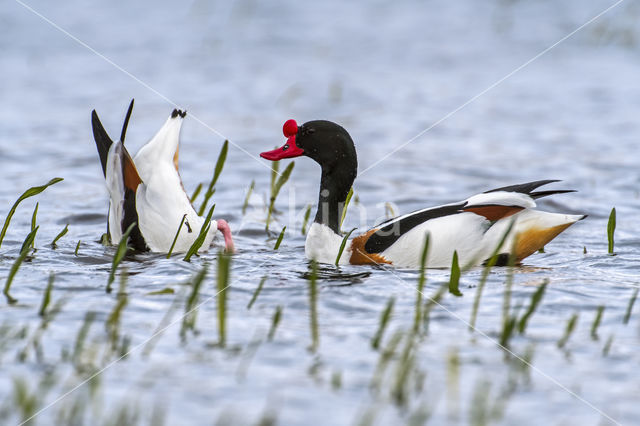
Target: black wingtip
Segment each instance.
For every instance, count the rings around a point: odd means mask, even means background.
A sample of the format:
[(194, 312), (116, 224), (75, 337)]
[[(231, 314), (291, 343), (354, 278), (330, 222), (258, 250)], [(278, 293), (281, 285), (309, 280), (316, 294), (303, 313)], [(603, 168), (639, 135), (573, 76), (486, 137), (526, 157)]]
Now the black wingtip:
[(104, 176), (106, 177), (106, 164), (109, 150), (113, 142), (107, 133), (99, 119), (99, 118), (94, 108), (91, 115), (93, 133), (101, 164), (103, 171)]
[(171, 118), (175, 118), (179, 115), (182, 119), (183, 118), (186, 116), (187, 110), (183, 111), (179, 109), (175, 109), (172, 111)]
[(546, 191), (538, 191), (529, 193), (529, 194), (532, 198), (537, 199), (548, 196), (553, 195), (560, 194), (578, 192), (575, 190), (548, 190)]
[(134, 107), (134, 99), (132, 99), (128, 108), (126, 116), (123, 125), (121, 133), (120, 140), (123, 144), (124, 143), (130, 117), (132, 113), (133, 105)]

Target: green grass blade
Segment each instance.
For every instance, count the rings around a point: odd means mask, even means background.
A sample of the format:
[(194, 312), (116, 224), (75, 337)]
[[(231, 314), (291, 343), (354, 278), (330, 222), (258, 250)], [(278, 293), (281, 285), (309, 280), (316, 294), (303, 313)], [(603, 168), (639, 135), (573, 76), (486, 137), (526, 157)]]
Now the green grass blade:
[(635, 289), (630, 300), (623, 320), (623, 324), (628, 324), (629, 321), (631, 316), (633, 307), (638, 295), (639, 289), (640, 288), (635, 288)]
[[(271, 219), (273, 212), (275, 201), (282, 187), (288, 180), (295, 165), (295, 162), (289, 163), (284, 171), (272, 185), (272, 189), (268, 211), (266, 223), (266, 230), (268, 231)], [(272, 173), (272, 183), (274, 176)]]
[(42, 302), (38, 314), (40, 317), (44, 317), (46, 314), (46, 310), (50, 302), (51, 296), (51, 291), (53, 287), (55, 276), (52, 272), (49, 277), (48, 284), (44, 292)]
[(221, 173), (225, 163), (227, 157), (229, 141), (225, 140), (222, 147), (220, 152), (214, 169), (214, 173), (212, 178), (207, 189), (204, 196), (204, 200), (199, 210), (198, 215), (202, 216), (207, 206), (209, 200), (215, 191), (214, 188)]
[(346, 245), (348, 239), (352, 233), (357, 228), (353, 228), (343, 237), (335, 262), (335, 266), (338, 266), (342, 255)]
[(614, 234), (616, 226), (616, 210), (614, 206), (611, 211), (608, 222), (607, 226), (608, 248), (608, 254), (614, 254)]
[(339, 227), (339, 229), (342, 229), (342, 225), (345, 219), (347, 212), (348, 206), (353, 195), (353, 187), (351, 187), (347, 195), (347, 197), (343, 206), (340, 222)]
[(178, 228), (166, 257), (168, 259), (169, 259), (172, 253), (176, 243), (181, 230), (188, 214), (184, 214), (182, 218)]
[(309, 278), (309, 292), (310, 314), (310, 320), (311, 342), (310, 351), (315, 353), (319, 345), (319, 338), (317, 314), (317, 282), (318, 266), (316, 260), (311, 260), (311, 274)]
[(279, 247), (281, 243), (285, 232), (287, 227), (285, 226), (284, 226), (278, 237), (278, 238), (274, 247), (274, 250), (278, 250)]
[(230, 286), (230, 268), (231, 256), (221, 251), (218, 255), (217, 286), (217, 299), (219, 342), (220, 346), (225, 346), (226, 342), (227, 294), (228, 287)]
[(13, 298), (10, 294), (11, 285), (18, 270), (28, 254), (31, 246), (32, 245), (38, 230), (40, 226), (36, 226), (36, 228), (29, 233), (23, 242), (21, 250), (19, 255), (14, 262), (11, 267), (4, 287), (3, 292), (9, 304), (13, 304), (17, 302), (17, 299)]
[(452, 262), (450, 278), (449, 285), (449, 292), (455, 296), (460, 297), (463, 295), (459, 289), (460, 269), (458, 261), (458, 256), (457, 251), (454, 251)]
[(81, 244), (81, 240), (78, 240), (77, 244), (74, 251), (74, 254), (77, 258), (79, 250)]
[(68, 228), (69, 224), (66, 224), (64, 228), (53, 240), (51, 244), (51, 246), (54, 250), (57, 246), (57, 243), (62, 237), (68, 233)]
[(242, 210), (242, 214), (244, 215), (249, 204), (250, 198), (255, 187), (255, 180), (252, 180), (250, 185), (247, 191), (247, 193), (244, 200)]
[(415, 310), (413, 331), (415, 333), (419, 332), (422, 315), (422, 301), (424, 293), (424, 287), (426, 280), (426, 264), (430, 240), (430, 234), (427, 234), (424, 242), (421, 254), (420, 263), (419, 275), (417, 284), (416, 301)]
[(275, 311), (272, 319), (272, 323), (269, 331), (267, 339), (270, 341), (273, 340), (276, 330), (280, 322), (282, 314), (282, 306), (278, 305)]
[(311, 212), (311, 210), (312, 206), (310, 204), (306, 207), (302, 225), (301, 232), (303, 236), (306, 235), (307, 231), (307, 227)]
[(531, 301), (529, 306), (523, 315), (520, 319), (518, 323), (518, 331), (521, 335), (525, 332), (528, 322), (530, 318), (536, 310), (542, 299), (549, 281), (545, 279), (544, 283), (536, 289), (536, 291), (532, 294)]
[(126, 231), (125, 231), (118, 244), (116, 251), (112, 260), (112, 267), (110, 272), (106, 289), (106, 293), (110, 293), (112, 289), (111, 287), (115, 279), (115, 273), (119, 265), (123, 259), (127, 252), (129, 248), (127, 245), (128, 239), (130, 234), (136, 225), (135, 221), (134, 223), (130, 224)]
[(203, 183), (199, 183), (196, 187), (190, 198), (191, 203), (194, 203), (197, 198), (201, 192), (203, 187)]
[(201, 285), (205, 278), (208, 272), (209, 265), (206, 262), (201, 269), (194, 276), (190, 283), (191, 287), (191, 291), (185, 303), (185, 313), (182, 319), (182, 324), (180, 332), (180, 336), (184, 341), (187, 330), (195, 331), (195, 326), (197, 318), (197, 304)]
[[(37, 202), (35, 206), (34, 210), (32, 214), (31, 223), (31, 231), (33, 231), (34, 230), (36, 226), (37, 216), (39, 206), (39, 202)], [(31, 247), (34, 247), (34, 243), (32, 243)]]
[(393, 309), (395, 302), (395, 298), (391, 297), (388, 301), (385, 307), (380, 316), (379, 324), (378, 329), (375, 334), (372, 340), (371, 345), (374, 350), (378, 350), (384, 333), (391, 317)]
[(478, 285), (474, 299), (471, 317), (469, 324), (469, 330), (472, 331), (475, 329), (475, 324), (482, 294), (487, 279), (491, 269), (497, 263), (498, 255), (515, 224), (515, 219), (511, 219), (507, 228), (493, 252), (491, 256), (487, 261), (482, 274), (481, 279)]
[(561, 338), (557, 343), (558, 348), (563, 348), (566, 344), (574, 330), (578, 319), (578, 314), (574, 313), (571, 317), (567, 323), (564, 334)]
[(600, 305), (602, 306), (598, 306), (597, 310), (596, 315), (592, 324), (591, 329), (591, 336), (592, 340), (598, 340), (598, 337), (597, 330), (601, 322), (603, 314), (605, 307), (604, 305)]
[(270, 193), (273, 194), (275, 186), (276, 178), (280, 175), (279, 171), (280, 161), (275, 161), (271, 163), (270, 188)]
[(24, 200), (28, 198), (39, 194), (49, 187), (63, 180), (62, 178), (54, 178), (44, 185), (30, 188), (25, 191), (16, 201), (11, 208), (5, 220), (4, 224), (0, 233), (0, 247), (3, 241), (6, 234), (7, 229), (14, 214), (19, 204)]
[(205, 240), (208, 233), (210, 229), (212, 216), (216, 205), (214, 204), (209, 211), (201, 228), (198, 237), (194, 241), (182, 260), (189, 262), (192, 256), (198, 252)]
[(254, 292), (250, 301), (247, 306), (248, 311), (253, 305), (261, 291), (266, 280), (267, 280), (267, 276), (263, 276), (259, 284)]

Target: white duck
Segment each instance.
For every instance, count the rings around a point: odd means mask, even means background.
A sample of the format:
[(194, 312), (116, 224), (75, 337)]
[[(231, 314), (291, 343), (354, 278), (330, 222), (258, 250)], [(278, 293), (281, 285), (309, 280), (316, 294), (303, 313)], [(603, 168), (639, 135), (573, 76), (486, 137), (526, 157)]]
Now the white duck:
[[(94, 110), (92, 114), (93, 133), (110, 197), (110, 204), (108, 218), (108, 233), (112, 243), (116, 243), (121, 239), (124, 232), (132, 223), (137, 223), (130, 234), (129, 244), (135, 249), (141, 251), (168, 252), (184, 214), (186, 218), (172, 252), (186, 252), (196, 239), (205, 220), (196, 213), (184, 189), (178, 170), (179, 134), (186, 112), (175, 109), (158, 132), (132, 159), (124, 145), (125, 136), (134, 101), (132, 100), (125, 119), (119, 141), (114, 143), (108, 135)], [(213, 241), (218, 230), (222, 233), (227, 251), (233, 251), (234, 247), (230, 229), (226, 221), (221, 219), (213, 220), (201, 247), (206, 250)]]
[[(459, 202), (420, 210), (383, 222), (347, 243), (339, 264), (390, 264), (401, 267), (418, 268), (427, 233), (430, 241), (426, 263), (428, 267), (447, 267), (451, 265), (453, 253), (457, 250), (460, 265), (470, 266), (483, 264), (491, 257), (505, 235), (505, 240), (499, 252), (498, 264), (505, 264), (510, 254), (514, 253), (518, 262), (540, 249), (570, 225), (586, 217), (585, 215), (565, 215), (534, 210), (536, 198), (573, 191), (564, 190), (534, 191), (539, 187), (556, 180), (544, 180), (494, 189)], [(335, 123), (321, 120), (308, 122), (299, 127), (294, 120), (288, 120), (282, 128), (287, 141), (281, 148), (259, 154), (264, 158), (273, 161), (305, 155), (319, 163), (322, 169), (318, 211), (306, 237), (305, 250), (307, 257), (325, 263), (335, 263), (343, 239), (339, 229), (339, 220), (346, 197), (357, 175), (357, 158), (354, 144), (347, 131)]]

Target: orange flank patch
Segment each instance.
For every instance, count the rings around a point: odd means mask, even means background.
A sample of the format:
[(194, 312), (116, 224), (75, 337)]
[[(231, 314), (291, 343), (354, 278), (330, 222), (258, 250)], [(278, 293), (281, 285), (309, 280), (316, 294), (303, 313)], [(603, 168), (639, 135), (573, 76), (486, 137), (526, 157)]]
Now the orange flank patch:
[(134, 191), (135, 192), (138, 186), (142, 181), (138, 173), (134, 163), (130, 155), (124, 146), (122, 163), (124, 182), (125, 187)]
[(518, 234), (515, 241), (516, 246), (515, 250), (516, 258), (518, 262), (532, 254), (544, 246), (559, 234), (571, 225), (573, 223), (568, 223), (549, 228), (531, 228)]
[(173, 158), (173, 161), (176, 171), (179, 171), (178, 167), (179, 161), (179, 145), (176, 149), (176, 151)]
[(352, 241), (352, 253), (349, 262), (354, 265), (375, 264), (390, 264), (392, 263), (379, 254), (367, 253), (364, 247), (367, 241), (373, 233), (374, 233), (379, 229), (373, 229), (362, 235), (355, 237)]
[(496, 221), (510, 216), (524, 209), (523, 207), (515, 206), (510, 206), (493, 205), (489, 206), (485, 206), (473, 207), (462, 209), (467, 212), (471, 212), (484, 217), (490, 221)]

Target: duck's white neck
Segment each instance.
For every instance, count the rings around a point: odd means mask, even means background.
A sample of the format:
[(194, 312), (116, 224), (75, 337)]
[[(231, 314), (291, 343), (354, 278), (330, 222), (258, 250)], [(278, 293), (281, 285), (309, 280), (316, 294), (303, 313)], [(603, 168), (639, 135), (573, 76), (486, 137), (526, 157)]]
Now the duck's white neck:
[[(314, 222), (311, 226), (307, 234), (305, 245), (305, 253), (307, 258), (315, 260), (322, 263), (334, 264), (336, 260), (343, 238), (326, 225), (320, 223)], [(351, 241), (348, 241), (346, 244), (340, 259), (339, 264), (349, 264), (349, 260), (351, 256)]]

